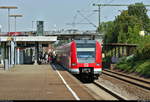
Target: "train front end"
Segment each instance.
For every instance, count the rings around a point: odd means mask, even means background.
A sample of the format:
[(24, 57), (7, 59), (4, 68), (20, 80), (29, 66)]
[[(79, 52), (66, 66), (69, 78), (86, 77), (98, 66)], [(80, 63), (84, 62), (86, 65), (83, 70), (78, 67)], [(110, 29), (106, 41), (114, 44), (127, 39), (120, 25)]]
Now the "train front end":
[(77, 40), (73, 42), (71, 46), (71, 72), (75, 74), (79, 74), (85, 77), (89, 77), (92, 78), (97, 79), (98, 77), (102, 72), (102, 56), (101, 45), (98, 41), (92, 40)]

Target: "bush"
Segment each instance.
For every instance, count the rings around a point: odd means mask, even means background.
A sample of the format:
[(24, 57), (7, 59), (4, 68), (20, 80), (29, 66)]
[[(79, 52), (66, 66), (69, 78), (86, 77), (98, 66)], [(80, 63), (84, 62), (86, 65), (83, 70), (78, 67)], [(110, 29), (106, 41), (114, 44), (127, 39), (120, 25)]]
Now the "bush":
[(135, 71), (136, 72), (143, 76), (150, 77), (150, 60), (145, 60), (147, 61), (137, 62), (140, 63), (137, 67)]
[(143, 56), (142, 61), (141, 59), (135, 60), (137, 59), (137, 55), (136, 57), (132, 55), (133, 56), (124, 57), (118, 62), (116, 68), (120, 69), (124, 71), (132, 73), (130, 72), (136, 72), (136, 73), (145, 77), (150, 77), (150, 59), (143, 59), (144, 58), (149, 58), (147, 56), (141, 55), (139, 56)]
[(130, 67), (131, 69), (130, 64), (128, 60), (130, 59), (126, 57), (121, 57), (123, 58), (119, 59), (119, 62), (118, 62), (116, 67), (122, 70), (129, 72)]
[(148, 43), (144, 45), (143, 48), (138, 48), (135, 55), (135, 57), (136, 55), (135, 60), (139, 60), (150, 59), (150, 43)]
[(105, 62), (110, 63), (111, 61), (111, 56), (106, 56), (108, 57), (103, 58), (103, 62)]
[(123, 70), (127, 69), (128, 65), (126, 63), (122, 64), (124, 63), (120, 64), (117, 64), (117, 67), (116, 68)]
[(103, 60), (103, 68), (109, 68), (110, 66), (111, 60), (111, 56), (106, 56), (108, 57), (103, 58), (102, 62)]

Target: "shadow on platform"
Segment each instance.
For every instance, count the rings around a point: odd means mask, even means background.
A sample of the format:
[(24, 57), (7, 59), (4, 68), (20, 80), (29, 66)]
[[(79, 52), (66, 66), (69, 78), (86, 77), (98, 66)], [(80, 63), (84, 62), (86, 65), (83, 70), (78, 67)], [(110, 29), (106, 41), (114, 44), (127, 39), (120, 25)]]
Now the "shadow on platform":
[(67, 69), (60, 65), (56, 63), (51, 63), (53, 64), (49, 64), (52, 66), (53, 70), (64, 71), (68, 70)]

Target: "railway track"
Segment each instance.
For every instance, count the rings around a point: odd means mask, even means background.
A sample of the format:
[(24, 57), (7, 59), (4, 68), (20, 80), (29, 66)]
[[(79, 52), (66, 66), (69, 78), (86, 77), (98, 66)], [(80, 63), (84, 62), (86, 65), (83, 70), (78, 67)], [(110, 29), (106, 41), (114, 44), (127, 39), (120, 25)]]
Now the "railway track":
[(137, 86), (144, 89), (149, 90), (150, 90), (150, 82), (148, 81), (137, 78), (127, 75), (112, 71), (108, 70), (103, 70), (103, 74), (108, 75), (106, 76), (114, 77), (115, 78), (126, 82)]
[(104, 85), (98, 82), (99, 81), (94, 81), (93, 84), (95, 85), (109, 94), (119, 100), (128, 100), (128, 99), (121, 95), (112, 90), (108, 88)]

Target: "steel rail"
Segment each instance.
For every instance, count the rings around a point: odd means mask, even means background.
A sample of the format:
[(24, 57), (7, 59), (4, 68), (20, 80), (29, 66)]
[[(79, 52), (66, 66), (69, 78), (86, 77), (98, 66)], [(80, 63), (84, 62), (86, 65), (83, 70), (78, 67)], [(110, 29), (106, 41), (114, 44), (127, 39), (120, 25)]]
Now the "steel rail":
[(112, 73), (126, 77), (131, 78), (129, 79), (133, 79), (144, 83), (150, 84), (150, 81), (148, 81), (134, 77), (120, 73), (116, 72), (106, 69), (102, 70), (104, 71), (111, 72)]
[[(122, 76), (120, 77), (119, 75), (117, 76), (118, 75), (110, 72), (105, 72), (104, 70), (102, 73), (111, 77), (114, 77), (114, 78), (121, 80), (137, 86), (141, 88), (143, 88), (148, 90), (150, 90), (150, 87), (149, 86), (146, 86), (142, 84), (139, 84), (140, 83), (134, 82), (138, 80), (130, 79), (129, 77)], [(123, 79), (122, 77), (124, 77)], [(133, 80), (132, 82), (131, 80)], [(138, 81), (138, 82), (140, 82)], [(111, 73), (111, 74), (110, 73)], [(144, 84), (145, 84), (145, 83)]]
[(114, 97), (118, 99), (119, 100), (128, 100), (128, 99), (124, 97), (110, 89), (101, 84), (97, 81), (94, 81), (93, 84), (102, 89), (113, 96)]

